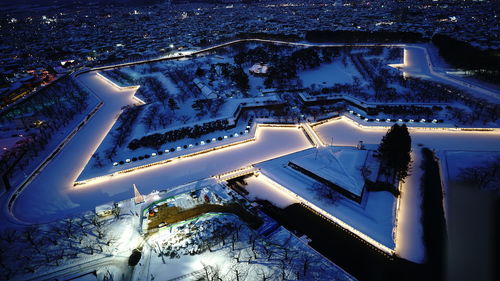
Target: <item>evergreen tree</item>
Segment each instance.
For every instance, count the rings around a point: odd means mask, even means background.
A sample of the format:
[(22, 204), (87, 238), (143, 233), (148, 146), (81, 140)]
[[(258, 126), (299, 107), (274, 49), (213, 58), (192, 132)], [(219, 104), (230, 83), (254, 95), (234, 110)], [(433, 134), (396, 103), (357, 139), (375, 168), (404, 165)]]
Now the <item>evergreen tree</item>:
[(174, 112), (176, 111), (174, 110), (179, 108), (176, 101), (172, 98), (169, 98), (168, 103), (169, 108)]
[(205, 72), (202, 68), (198, 67), (195, 73), (196, 76), (202, 76), (206, 73)]
[(386, 135), (383, 137), (378, 149), (380, 156), (383, 165), (391, 170), (392, 174), (397, 180), (402, 181), (408, 176), (408, 172), (411, 164), (411, 137), (405, 124), (402, 125), (394, 124), (388, 131)]

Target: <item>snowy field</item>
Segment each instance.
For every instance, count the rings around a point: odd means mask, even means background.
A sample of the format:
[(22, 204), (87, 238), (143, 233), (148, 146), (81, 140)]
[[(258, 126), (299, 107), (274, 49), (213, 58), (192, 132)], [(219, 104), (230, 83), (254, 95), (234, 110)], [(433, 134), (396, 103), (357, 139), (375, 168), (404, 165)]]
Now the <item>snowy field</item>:
[[(402, 257), (417, 262), (423, 262), (425, 257), (425, 253), (421, 236), (422, 232), (420, 219), (421, 217), (420, 205), (421, 199), (420, 194), (420, 178), (422, 174), (420, 167), (421, 156), (420, 155), (420, 147), (425, 146), (438, 151), (451, 150), (478, 151), (490, 150), (491, 151), (500, 151), (500, 134), (495, 132), (443, 131), (431, 130), (433, 131), (413, 130), (409, 129), (412, 140), (413, 154), (413, 162), (410, 174), (402, 188), (397, 232), (396, 235), (396, 253)], [(332, 121), (314, 127), (315, 130), (325, 143), (342, 146), (356, 146), (361, 139), (366, 144), (378, 144), (382, 137), (386, 133), (386, 129), (379, 128), (367, 129), (363, 129), (344, 119)]]
[[(242, 122), (237, 126), (230, 130), (214, 132), (203, 136), (198, 139), (194, 140), (190, 138), (183, 139), (173, 142), (167, 143), (157, 150), (150, 148), (140, 148), (136, 150), (124, 149), (119, 155), (114, 157), (116, 162), (129, 160), (132, 158), (140, 156), (156, 154), (154, 157), (135, 162), (127, 163), (123, 165), (114, 166), (108, 162), (102, 167), (96, 166), (94, 158), (90, 159), (85, 168), (79, 176), (77, 181), (82, 181), (109, 174), (119, 171), (170, 159), (208, 149), (252, 139), (255, 134), (255, 130), (245, 133), (246, 128), (246, 122)], [(109, 133), (96, 152), (101, 152), (106, 149), (111, 137)], [(215, 142), (214, 138), (238, 135), (235, 137), (228, 138)], [(202, 141), (206, 141), (207, 139), (213, 141), (209, 144), (198, 145)], [(170, 153), (171, 148), (177, 149)], [(158, 155), (159, 150), (164, 154)], [(184, 148), (185, 144), (189, 148)]]
[(289, 194), (277, 189), (272, 186), (269, 182), (261, 180), (255, 176), (251, 176), (253, 177), (246, 178), (245, 181), (248, 184), (244, 187), (250, 194), (246, 197), (252, 200), (267, 200), (272, 203), (276, 206), (280, 208), (284, 208), (295, 203), (299, 203), (300, 202)]
[[(15, 173), (10, 181), (11, 186), (17, 186), (23, 182), (29, 174), (33, 171), (43, 162), (45, 158), (49, 156), (51, 152), (55, 150), (80, 123), (98, 106), (99, 102), (94, 95), (89, 95), (88, 102), (89, 104), (86, 109), (82, 112), (74, 116), (73, 118), (67, 125), (55, 132), (44, 149), (45, 149), (46, 153), (41, 153), (36, 157), (32, 160), (29, 163), (24, 169), (25, 170), (20, 170)], [(1, 147), (5, 147), (2, 144)]]
[[(454, 187), (463, 186), (469, 187), (471, 189), (477, 189), (490, 190), (493, 192), (498, 192), (500, 185), (500, 180), (498, 177), (498, 171), (495, 175), (490, 172), (495, 171), (495, 165), (498, 166), (500, 159), (500, 150), (486, 151), (485, 150), (494, 148), (485, 147), (483, 151), (461, 151), (459, 150), (445, 151), (439, 154), (440, 162), (445, 182), (445, 198), (446, 202), (445, 209), (446, 214), (448, 211), (448, 202), (450, 195), (453, 191)], [(479, 181), (480, 185), (471, 184), (470, 180)]]
[[(261, 236), (241, 222), (237, 217), (231, 215), (217, 214), (204, 216), (173, 228), (162, 230), (147, 240), (141, 260), (134, 270), (132, 280), (143, 280), (161, 277), (162, 280), (178, 279), (189, 279), (206, 278), (203, 280), (259, 280), (263, 278), (267, 280), (291, 279), (304, 280), (355, 280), (347, 274), (325, 258), (319, 255), (284, 228), (280, 228), (267, 237)], [(232, 230), (229, 234), (228, 229)]]
[[(258, 164), (257, 166), (265, 176), (288, 189), (317, 206), (389, 248), (394, 249), (395, 245), (393, 237), (393, 230), (396, 212), (395, 213), (396, 198), (390, 193), (385, 191), (373, 192), (365, 191), (361, 205), (349, 199), (342, 197), (334, 201), (326, 200), (317, 190), (316, 181), (287, 166), (288, 162), (295, 158), (314, 153), (314, 149), (309, 149)], [(267, 199), (272, 202), (272, 198)]]
[(84, 280), (102, 280), (106, 273), (106, 269), (113, 268), (120, 271), (125, 279), (130, 268), (126, 265), (128, 257), (133, 249), (143, 241), (139, 230), (140, 220), (137, 215), (140, 211), (140, 206), (135, 205), (131, 199), (119, 203), (119, 207), (115, 208), (114, 214), (106, 217), (100, 217), (91, 212), (48, 224), (35, 225), (22, 229), (11, 229), (2, 233), (3, 237), (0, 246), (6, 250), (1, 252), (4, 259), (1, 264), (6, 265), (0, 272), (0, 279), (5, 280), (69, 280), (86, 273), (97, 271), (98, 279), (87, 274)]
[(402, 69), (407, 75), (419, 77), (429, 78), (437, 82), (455, 86), (468, 92), (478, 97), (483, 98), (491, 102), (496, 103), (500, 102), (500, 96), (496, 93), (485, 88), (478, 86), (456, 79), (454, 79), (447, 75), (434, 71), (430, 63), (427, 59), (427, 51), (420, 46), (409, 46), (405, 47), (404, 56), (404, 64)]
[[(446, 158), (446, 169), (448, 177), (449, 183), (456, 182), (460, 182), (461, 170), (462, 169), (474, 167), (479, 167), (483, 164), (490, 162), (495, 162), (500, 156), (500, 151), (495, 151), (447, 151), (445, 156)], [(495, 184), (500, 185), (500, 181)]]
[[(487, 131), (483, 132), (477, 131), (458, 131), (436, 130), (419, 130), (410, 128), (410, 133), (412, 140), (412, 145), (414, 150), (421, 145), (438, 150), (486, 150), (500, 151), (500, 133), (493, 131)], [(340, 146), (356, 146), (360, 140), (367, 144), (379, 144), (382, 137), (386, 132), (388, 128), (361, 128), (343, 118), (339, 120), (330, 121), (314, 127), (315, 130), (325, 143)]]
[(351, 84), (354, 76), (359, 76), (358, 72), (352, 64), (347, 64), (349, 65), (345, 66), (339, 61), (337, 60), (331, 63), (322, 65), (319, 67), (311, 70), (307, 70), (300, 73), (299, 76), (302, 80), (305, 87), (309, 87), (313, 84), (319, 85), (325, 87), (330, 87), (337, 83), (343, 84), (346, 83)]

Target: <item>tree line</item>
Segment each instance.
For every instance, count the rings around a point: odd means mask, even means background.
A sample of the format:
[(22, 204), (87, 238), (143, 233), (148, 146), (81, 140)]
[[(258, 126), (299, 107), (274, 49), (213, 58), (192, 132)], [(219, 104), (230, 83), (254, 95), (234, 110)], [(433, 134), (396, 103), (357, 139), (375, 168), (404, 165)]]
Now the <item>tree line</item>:
[(368, 42), (381, 43), (403, 42), (407, 43), (412, 42), (423, 42), (424, 40), (422, 34), (416, 32), (392, 31), (358, 31), (338, 30), (334, 31), (328, 30), (314, 30), (310, 31), (307, 31), (305, 35), (306, 40), (312, 42), (335, 42), (358, 43), (364, 43)]
[(432, 38), (432, 42), (439, 50), (439, 54), (449, 63), (456, 67), (464, 69), (472, 74), (490, 82), (498, 84), (500, 80), (500, 50), (482, 50), (471, 45), (470, 43), (459, 40), (447, 35), (437, 33)]
[(187, 138), (193, 138), (193, 139), (201, 137), (203, 135), (211, 133), (216, 131), (220, 131), (228, 129), (229, 121), (225, 120), (218, 120), (210, 122), (203, 123), (203, 125), (195, 125), (192, 127), (185, 127), (175, 130), (170, 131), (160, 134), (160, 133), (144, 136), (139, 139), (135, 139), (130, 142), (127, 147), (132, 150), (135, 150), (141, 147), (149, 147), (157, 149), (162, 145), (169, 142), (173, 142), (179, 140)]
[(13, 178), (15, 174), (22, 173), (43, 151), (55, 134), (70, 123), (78, 113), (84, 112), (88, 105), (87, 95), (71, 78), (65, 78), (30, 97), (26, 101), (16, 105), (4, 113), (0, 117), (1, 123), (12, 126), (13, 120), (27, 114), (33, 116), (42, 122), (39, 126), (26, 129), (22, 139), (17, 145), (5, 151), (0, 160), (0, 171), (5, 172), (8, 178)]

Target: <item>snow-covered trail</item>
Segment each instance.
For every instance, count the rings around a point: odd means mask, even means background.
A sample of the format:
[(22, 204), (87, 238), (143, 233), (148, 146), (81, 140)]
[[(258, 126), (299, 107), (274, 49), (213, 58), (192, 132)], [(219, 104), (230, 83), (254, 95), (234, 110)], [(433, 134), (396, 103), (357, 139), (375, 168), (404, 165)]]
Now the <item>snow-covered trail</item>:
[(396, 248), (396, 254), (414, 262), (420, 263), (424, 262), (425, 256), (425, 249), (423, 245), (423, 230), (421, 226), (421, 214), (422, 216), (421, 204), (422, 196), (420, 184), (420, 180), (423, 174), (423, 170), (420, 168), (422, 156), (420, 151), (414, 151), (412, 154), (412, 167), (410, 172), (410, 176), (406, 179), (401, 188), (401, 193), (399, 209), (397, 216), (398, 220), (398, 224), (395, 236)]
[(483, 98), (495, 103), (500, 103), (500, 93), (490, 89), (466, 82), (466, 81), (453, 78), (446, 74), (435, 70), (429, 57), (427, 48), (419, 46), (408, 45), (404, 47), (404, 63), (401, 67), (401, 70), (407, 75), (428, 78), (440, 83), (451, 85), (473, 94), (478, 97)]
[[(420, 181), (422, 173), (420, 166), (421, 157), (420, 152), (420, 144), (432, 149), (441, 150), (491, 151), (500, 151), (500, 134), (496, 132), (447, 131), (440, 131), (434, 130), (430, 131), (414, 130), (410, 130), (410, 134), (412, 138), (413, 155), (413, 167), (410, 176), (406, 179), (406, 183), (402, 187), (402, 192), (398, 217), (398, 226), (396, 236), (396, 253), (400, 256), (406, 259), (417, 262), (422, 262), (425, 256), (423, 241), (421, 236), (422, 232), (421, 217), (421, 204)], [(386, 129), (362, 129), (348, 121), (341, 119), (339, 120), (331, 121), (313, 128), (324, 141), (329, 144), (347, 146), (356, 146), (361, 139), (366, 144), (378, 144), (382, 137), (386, 133)]]
[[(493, 131), (458, 131), (438, 130), (426, 130), (412, 129), (410, 126), (410, 133), (414, 150), (418, 149), (420, 144), (433, 149), (442, 150), (500, 151), (500, 133)], [(347, 121), (347, 117), (332, 121), (313, 127), (325, 144), (330, 144), (333, 140), (333, 145), (344, 146), (356, 146), (361, 139), (366, 144), (379, 144), (382, 137), (386, 132), (388, 128), (361, 128), (355, 125), (351, 121)]]
[(133, 197), (132, 184), (136, 184), (141, 192), (148, 193), (155, 189), (162, 190), (182, 184), (194, 181), (284, 155), (311, 147), (301, 130), (294, 128), (259, 128), (256, 134), (256, 141), (242, 144), (193, 157), (175, 160), (169, 163), (140, 170), (81, 186), (73, 187), (73, 183), (79, 173), (90, 156), (82, 157), (83, 144), (91, 145), (95, 149), (99, 141), (88, 135), (89, 139), (83, 136), (66, 147), (67, 153), (61, 153), (51, 166), (44, 171), (23, 193), (14, 206), (14, 213), (18, 219), (29, 222), (46, 222), (75, 213), (93, 209), (97, 205), (113, 201), (123, 200)]
[[(132, 97), (137, 89), (122, 89), (113, 87), (101, 78), (94, 72), (90, 72), (82, 75), (77, 78), (92, 91), (102, 100), (103, 106), (55, 157), (48, 164), (42, 171), (23, 191), (15, 201), (13, 211), (16, 215), (21, 214), (20, 219), (25, 214), (38, 214), (42, 216), (46, 214), (54, 214), (62, 210), (71, 208), (77, 206), (68, 196), (67, 191), (83, 169), (93, 153), (109, 131), (120, 112), (122, 107), (136, 102)], [(39, 219), (30, 222), (40, 223)]]

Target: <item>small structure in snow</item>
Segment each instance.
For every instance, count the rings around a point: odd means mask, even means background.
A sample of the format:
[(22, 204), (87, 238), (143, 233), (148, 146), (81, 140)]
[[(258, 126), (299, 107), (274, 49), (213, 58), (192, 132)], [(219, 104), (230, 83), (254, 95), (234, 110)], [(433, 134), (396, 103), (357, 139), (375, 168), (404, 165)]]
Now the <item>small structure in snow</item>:
[(134, 200), (135, 204), (139, 204), (144, 202), (145, 201), (143, 195), (141, 195), (137, 188), (135, 184), (133, 184), (134, 192)]
[(254, 64), (249, 70), (250, 73), (257, 76), (262, 76), (266, 75), (268, 70), (268, 66), (266, 64), (256, 63), (258, 64)]
[(113, 203), (109, 203), (105, 204), (98, 206), (95, 207), (95, 213), (100, 217), (105, 217), (111, 215), (112, 215), (113, 211), (114, 205)]
[(360, 150), (364, 150), (365, 148), (364, 143), (363, 145), (363, 141), (360, 140), (358, 143), (357, 148)]
[(301, 236), (298, 238), (306, 244), (308, 244), (313, 240), (311, 239), (306, 235), (305, 234)]

